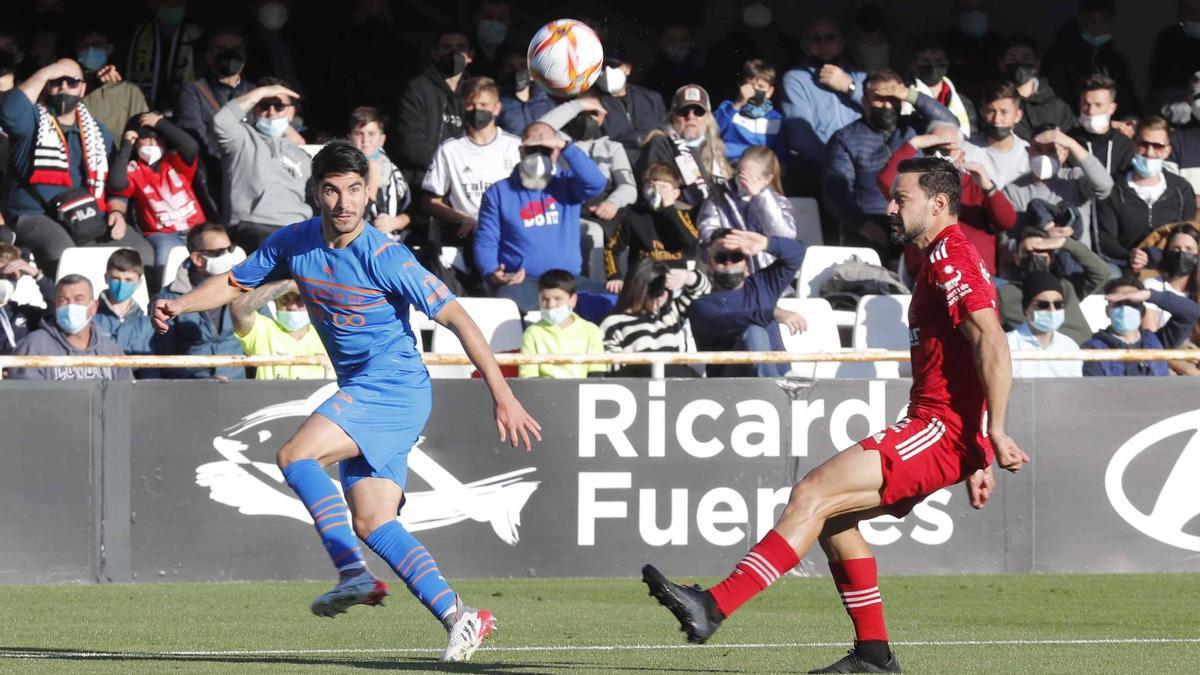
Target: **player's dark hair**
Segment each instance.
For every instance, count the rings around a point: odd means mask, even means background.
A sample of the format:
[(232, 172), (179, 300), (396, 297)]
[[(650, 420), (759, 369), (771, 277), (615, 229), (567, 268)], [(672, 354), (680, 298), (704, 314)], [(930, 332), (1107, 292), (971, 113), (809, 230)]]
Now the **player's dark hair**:
[(137, 251), (130, 249), (121, 248), (114, 252), (109, 258), (106, 265), (106, 272), (118, 271), (123, 272), (135, 272), (141, 275), (144, 268), (142, 260)]
[(565, 270), (559, 269), (553, 269), (545, 272), (538, 278), (538, 286), (539, 290), (561, 290), (565, 292), (569, 295), (575, 295), (576, 291), (576, 277), (571, 273)]
[(316, 154), (312, 161), (312, 183), (317, 186), (326, 176), (338, 174), (359, 174), (364, 180), (368, 177), (369, 167), (368, 160), (358, 148), (346, 141), (337, 140), (326, 144), (324, 148)]
[(937, 157), (920, 157), (901, 161), (898, 166), (898, 174), (913, 173), (919, 174), (919, 185), (927, 198), (932, 198), (939, 193), (946, 194), (948, 201), (948, 211), (955, 216), (959, 213), (961, 198), (961, 175), (948, 160)]
[(665, 262), (642, 258), (636, 265), (631, 273), (627, 276), (612, 313), (617, 314), (640, 315), (651, 311), (651, 303), (666, 291), (666, 277), (671, 269)]
[(58, 280), (55, 285), (56, 291), (66, 286), (78, 284), (82, 283), (87, 285), (90, 293), (94, 296), (94, 288), (92, 283), (88, 277), (80, 274), (67, 274)]
[(1123, 276), (1110, 280), (1104, 285), (1103, 293), (1106, 295), (1113, 293), (1119, 288), (1128, 287), (1132, 287), (1138, 290), (1144, 290), (1144, 286), (1140, 280), (1133, 276)]
[(221, 223), (211, 222), (205, 222), (193, 227), (187, 232), (186, 239), (186, 248), (189, 253), (195, 252), (199, 246), (199, 240), (204, 234), (212, 232), (219, 232), (228, 235), (226, 228)]

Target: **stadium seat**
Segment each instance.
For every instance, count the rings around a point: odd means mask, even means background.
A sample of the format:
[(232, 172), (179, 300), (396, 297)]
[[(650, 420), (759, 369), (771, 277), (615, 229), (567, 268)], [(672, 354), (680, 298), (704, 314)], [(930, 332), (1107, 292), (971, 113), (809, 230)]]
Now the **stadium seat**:
[(797, 229), (797, 238), (809, 246), (822, 246), (824, 242), (817, 199), (809, 197), (791, 197), (790, 200)]
[(29, 305), (44, 309), (47, 307), (46, 303), (37, 284), (32, 277), (26, 276), (21, 276), (16, 283), (10, 302), (21, 304)]
[(163, 279), (163, 286), (168, 285), (174, 281), (178, 273), (179, 269), (188, 258), (189, 254), (185, 246), (177, 246), (170, 249), (164, 266)]
[(306, 144), (298, 146), (310, 156), (310, 158), (314, 157), (320, 150), (324, 148), (324, 144)]
[(1107, 301), (1103, 295), (1088, 295), (1080, 300), (1080, 308), (1089, 326), (1090, 330), (1094, 333), (1106, 329), (1110, 324), (1110, 320), (1107, 314)]
[[(820, 297), (821, 286), (832, 276), (832, 267), (855, 256), (868, 263), (881, 266), (881, 261), (876, 251), (867, 247), (809, 246), (797, 276), (797, 298)], [(836, 326), (848, 328), (854, 325), (855, 312), (847, 310), (832, 310)]]
[[(59, 264), (57, 280), (69, 274), (81, 274), (91, 281), (97, 298), (106, 287), (105, 274), (108, 260), (111, 255), (122, 247), (72, 247), (64, 250)], [(144, 277), (141, 283), (133, 295), (133, 300), (144, 312), (148, 306), (149, 298)]]
[(451, 246), (442, 246), (440, 250), (439, 259), (444, 269), (449, 270), (456, 270), (465, 274), (468, 273), (465, 257), (459, 248)]
[[(910, 345), (908, 326), (908, 311), (911, 295), (869, 295), (860, 299), (855, 314), (852, 345), (855, 350), (907, 350)], [(911, 363), (876, 362), (872, 363), (842, 364), (838, 377), (891, 379), (911, 376)]]
[[(780, 326), (785, 351), (799, 353), (824, 352), (834, 352), (842, 350), (838, 329), (834, 319), (834, 313), (828, 301), (820, 298), (786, 298), (778, 301), (777, 307), (800, 314), (806, 319), (808, 329), (794, 336), (786, 326)], [(834, 362), (822, 363), (794, 362), (788, 375), (797, 377), (823, 379), (837, 377), (839, 363)]]
[[(457, 299), (469, 316), (477, 323), (493, 352), (499, 353), (520, 351), (523, 334), (522, 317), (516, 304), (511, 300), (499, 298), (469, 298), (461, 297)], [(429, 351), (438, 354), (465, 354), (461, 344), (453, 332), (439, 324), (435, 323)], [(469, 378), (474, 370), (471, 365), (460, 366), (433, 366), (429, 368), (432, 378)]]

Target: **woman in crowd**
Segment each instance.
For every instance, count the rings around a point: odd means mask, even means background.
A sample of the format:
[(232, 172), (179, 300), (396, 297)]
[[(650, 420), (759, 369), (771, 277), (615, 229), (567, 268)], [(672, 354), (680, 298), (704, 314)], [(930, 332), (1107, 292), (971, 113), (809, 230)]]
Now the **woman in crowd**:
[[(644, 259), (638, 263), (626, 280), (613, 311), (600, 325), (606, 353), (682, 352), (685, 345), (684, 329), (687, 311), (693, 301), (709, 292), (710, 284), (706, 276), (690, 269), (673, 269), (665, 262)], [(616, 368), (614, 375), (629, 377), (650, 377), (650, 367), (646, 365)], [(694, 376), (695, 372), (685, 366), (667, 365), (666, 376)]]
[[(750, 146), (743, 154), (737, 165), (736, 185), (714, 189), (701, 206), (699, 218), (701, 241), (707, 243), (712, 234), (722, 229), (747, 230), (765, 235), (796, 239), (797, 230), (790, 202), (783, 194), (781, 183), (781, 169), (776, 153), (765, 146)], [(751, 273), (770, 265), (775, 259), (765, 252), (751, 259)]]
[[(1158, 275), (1144, 280), (1145, 289), (1168, 292), (1200, 302), (1200, 267), (1197, 263), (1200, 256), (1200, 231), (1190, 223), (1182, 223), (1173, 228), (1158, 266)], [(1147, 312), (1143, 327), (1153, 331), (1165, 326), (1170, 317), (1170, 312), (1159, 309)], [(1200, 367), (1195, 361), (1173, 361), (1169, 363), (1172, 371), (1181, 375), (1200, 375)], [(1200, 344), (1200, 322), (1193, 329), (1189, 340), (1183, 348), (1197, 348)]]

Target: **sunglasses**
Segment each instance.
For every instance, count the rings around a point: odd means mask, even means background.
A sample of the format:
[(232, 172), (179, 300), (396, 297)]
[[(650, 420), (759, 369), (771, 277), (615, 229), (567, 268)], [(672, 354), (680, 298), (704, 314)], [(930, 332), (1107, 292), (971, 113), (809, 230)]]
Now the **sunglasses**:
[(681, 118), (686, 118), (690, 116), (697, 118), (702, 118), (708, 113), (702, 106), (696, 105), (688, 105), (676, 111), (676, 115)]
[(713, 261), (718, 264), (723, 264), (738, 263), (745, 260), (745, 256), (742, 252), (722, 252), (716, 253), (713, 257)]
[(83, 83), (83, 79), (68, 76), (65, 76), (46, 81), (47, 86), (52, 86), (74, 88), (78, 87)]
[(236, 247), (232, 244), (226, 248), (207, 249), (201, 250), (199, 249), (196, 251), (206, 258), (214, 258), (227, 253), (232, 253)]
[(266, 112), (274, 110), (283, 111), (290, 107), (290, 104), (285, 103), (277, 99), (273, 100), (260, 101), (256, 106), (256, 110), (262, 112)]
[(1138, 140), (1134, 142), (1138, 149), (1145, 150), (1155, 149), (1156, 150), (1167, 150), (1169, 143), (1154, 142), (1142, 140)]
[(1037, 310), (1051, 310), (1049, 309), (1059, 310), (1064, 308), (1065, 304), (1063, 300), (1056, 300), (1052, 301), (1046, 300), (1035, 301), (1034, 305)]

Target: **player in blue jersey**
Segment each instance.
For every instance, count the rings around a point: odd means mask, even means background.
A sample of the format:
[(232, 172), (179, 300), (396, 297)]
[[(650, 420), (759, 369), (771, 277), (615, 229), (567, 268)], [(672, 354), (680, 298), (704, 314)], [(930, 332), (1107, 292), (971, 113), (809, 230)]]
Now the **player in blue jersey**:
[[(469, 608), (443, 578), (433, 557), (396, 519), (404, 496), (408, 455), (431, 411), (431, 384), (408, 321), (410, 304), (455, 332), (488, 386), (494, 401), (495, 420), (501, 441), (531, 449), (531, 437), (540, 440), (540, 427), (510, 391), (482, 333), (442, 282), (421, 267), (410, 251), (366, 223), (368, 161), (359, 150), (345, 142), (332, 142), (315, 156), (312, 166), (313, 187), (321, 208), (321, 216), (285, 227), (272, 234), (260, 249), (226, 275), (214, 276), (184, 296), (154, 303), (154, 324), (161, 333), (177, 315), (214, 309), (272, 280), (290, 277), (296, 281), (312, 321), (337, 372), (339, 390), (316, 410), (276, 455), (285, 480), (304, 503), (340, 576), (335, 588), (314, 600), (312, 611), (330, 618), (356, 604), (379, 605), (388, 587), (368, 570), (358, 537), (393, 568), (417, 598), (448, 629), (448, 642), (443, 661), (466, 661), (495, 627), (495, 619), (487, 610)], [(345, 499), (324, 468), (337, 462)]]

